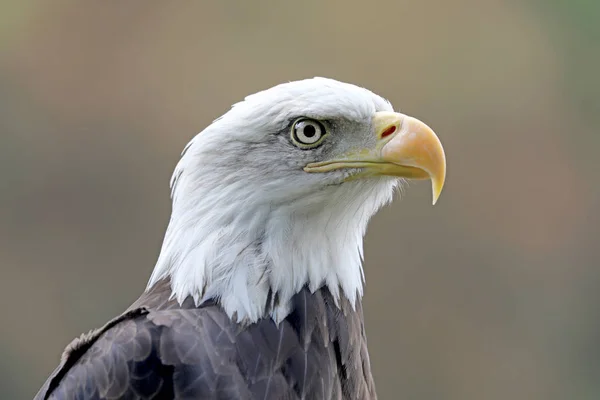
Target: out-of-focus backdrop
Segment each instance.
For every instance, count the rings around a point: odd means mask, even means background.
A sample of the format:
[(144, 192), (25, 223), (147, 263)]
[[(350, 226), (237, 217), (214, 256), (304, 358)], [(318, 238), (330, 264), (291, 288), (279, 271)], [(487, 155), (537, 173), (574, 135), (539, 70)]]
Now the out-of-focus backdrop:
[(142, 292), (155, 261), (170, 212), (168, 180), (185, 142), (246, 95), (285, 81), (321, 75), (365, 86), (391, 100), (396, 107), (427, 122), (440, 135), (448, 158), (448, 180), (438, 205), (432, 208), (428, 183), (413, 183), (403, 198), (376, 215), (366, 237), (366, 323), (375, 377), (381, 399), (597, 399), (600, 395), (600, 130), (600, 2), (589, 0), (551, 0), (523, 1), (491, 0), (243, 2), (4, 1), (0, 11), (0, 399), (30, 399), (58, 362), (60, 354), (70, 340), (124, 310)]

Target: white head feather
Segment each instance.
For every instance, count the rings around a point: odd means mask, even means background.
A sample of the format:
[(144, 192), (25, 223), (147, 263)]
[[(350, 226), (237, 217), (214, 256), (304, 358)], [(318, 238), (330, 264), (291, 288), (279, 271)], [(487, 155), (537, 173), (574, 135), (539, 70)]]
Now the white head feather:
[[(230, 317), (252, 322), (269, 315), (278, 323), (290, 313), (289, 300), (306, 284), (312, 292), (326, 284), (336, 300), (345, 295), (353, 306), (363, 293), (362, 244), (368, 221), (377, 210), (390, 201), (399, 180), (392, 178), (373, 178), (342, 182), (352, 171), (311, 174), (302, 170), (307, 163), (319, 160), (320, 151), (307, 151), (296, 148), (289, 141), (290, 120), (300, 117), (345, 121), (351, 133), (337, 132), (336, 151), (370, 143), (372, 115), (378, 111), (393, 111), (390, 103), (366, 89), (329, 79), (315, 78), (283, 84), (249, 96), (195, 137), (187, 146), (175, 170), (172, 181), (172, 214), (158, 261), (148, 284), (148, 289), (163, 278), (170, 278), (174, 297), (180, 302), (191, 295), (198, 305), (203, 299), (216, 298)], [(277, 295), (278, 303), (266, 304), (274, 298), (269, 293)]]

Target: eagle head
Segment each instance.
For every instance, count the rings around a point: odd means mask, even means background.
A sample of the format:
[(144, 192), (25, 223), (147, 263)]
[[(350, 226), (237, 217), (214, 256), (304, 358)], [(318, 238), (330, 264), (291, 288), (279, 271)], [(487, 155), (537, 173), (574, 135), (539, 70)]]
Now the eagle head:
[(217, 300), (229, 316), (239, 321), (253, 322), (270, 315), (277, 323), (288, 315), (290, 298), (306, 285), (312, 292), (326, 285), (336, 300), (344, 296), (353, 304), (362, 297), (364, 276), (362, 268), (362, 242), (368, 221), (380, 208), (391, 200), (395, 189), (406, 179), (431, 179), (434, 205), (442, 189), (445, 177), (445, 155), (439, 140), (429, 127), (417, 119), (395, 112), (388, 101), (364, 88), (324, 78), (314, 78), (282, 84), (246, 97), (191, 140), (185, 149), (172, 178), (172, 213), (158, 261), (148, 284), (148, 290), (161, 279), (170, 278), (173, 296), (180, 302), (191, 295), (197, 304), (207, 299)]

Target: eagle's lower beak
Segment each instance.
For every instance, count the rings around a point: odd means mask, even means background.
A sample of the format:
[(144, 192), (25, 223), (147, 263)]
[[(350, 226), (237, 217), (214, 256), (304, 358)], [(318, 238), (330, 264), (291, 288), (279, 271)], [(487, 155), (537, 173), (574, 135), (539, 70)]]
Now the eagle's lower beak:
[(446, 171), (446, 163), (444, 151), (439, 139), (431, 129), (424, 123), (412, 117), (393, 112), (377, 112), (373, 118), (374, 133), (377, 138), (377, 144), (375, 149), (357, 151), (338, 159), (309, 164), (303, 169), (307, 172), (325, 172), (343, 168), (363, 168), (361, 176), (386, 175), (414, 179), (432, 179), (433, 204), (435, 204), (441, 193), (444, 184)]

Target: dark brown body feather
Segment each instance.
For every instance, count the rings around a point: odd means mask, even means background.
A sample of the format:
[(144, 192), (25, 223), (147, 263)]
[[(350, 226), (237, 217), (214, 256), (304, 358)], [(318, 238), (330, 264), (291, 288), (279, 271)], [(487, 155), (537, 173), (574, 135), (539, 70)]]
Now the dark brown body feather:
[(306, 288), (293, 297), (292, 313), (277, 326), (269, 317), (246, 327), (232, 322), (218, 305), (209, 302), (196, 308), (190, 297), (180, 306), (174, 301), (169, 301), (170, 283), (164, 280), (139, 298), (128, 311), (99, 330), (83, 336), (68, 346), (59, 366), (47, 380), (35, 399), (315, 399), (376, 399), (370, 367), (360, 302), (354, 311), (345, 297), (337, 307), (329, 291), (324, 288), (312, 293)]

